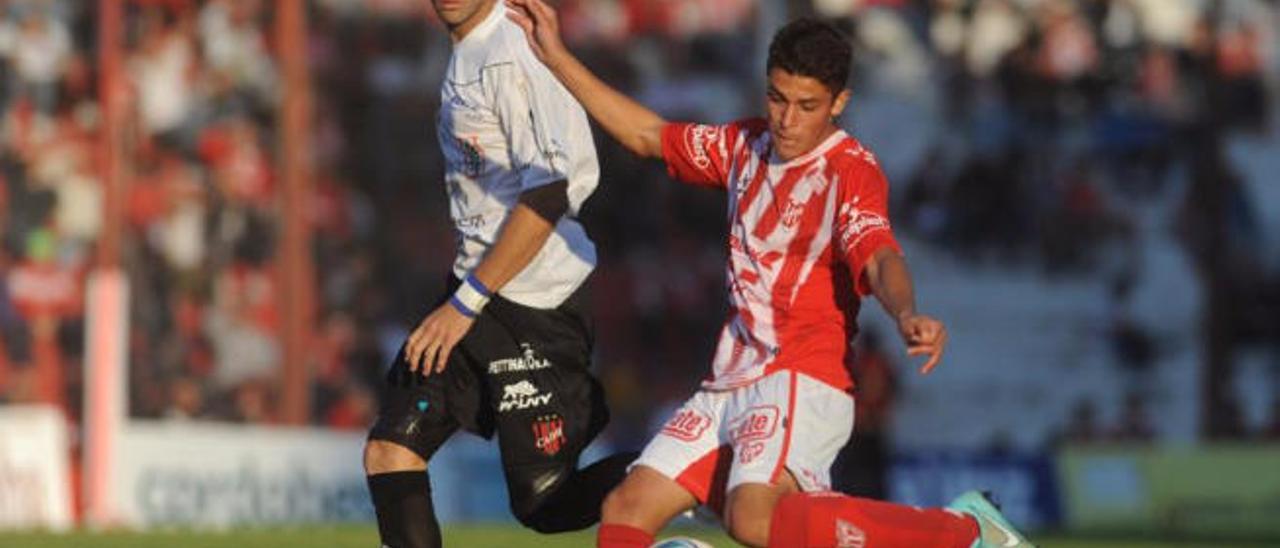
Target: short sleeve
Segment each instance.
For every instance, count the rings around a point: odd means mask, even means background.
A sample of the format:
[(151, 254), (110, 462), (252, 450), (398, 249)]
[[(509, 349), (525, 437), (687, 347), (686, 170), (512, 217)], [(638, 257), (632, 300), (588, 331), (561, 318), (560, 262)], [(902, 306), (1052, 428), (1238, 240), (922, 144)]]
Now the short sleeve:
[(687, 183), (726, 189), (731, 165), (730, 156), (736, 142), (740, 137), (738, 124), (710, 125), (683, 123), (668, 123), (662, 131), (662, 155), (671, 177)]
[(839, 176), (841, 202), (835, 220), (835, 232), (838, 236), (838, 244), (845, 262), (855, 281), (855, 288), (859, 296), (865, 296), (871, 293), (871, 289), (864, 275), (865, 267), (875, 252), (886, 246), (901, 254), (901, 249), (892, 231), (888, 215), (888, 183), (879, 166), (871, 161), (858, 159)]
[(527, 70), (516, 62), (492, 67), (486, 70), (486, 87), (507, 141), (512, 172), (520, 173), (521, 190), (525, 191), (562, 180), (567, 180), (570, 167), (566, 145), (569, 141), (565, 101), (573, 101), (548, 72), (535, 70)]

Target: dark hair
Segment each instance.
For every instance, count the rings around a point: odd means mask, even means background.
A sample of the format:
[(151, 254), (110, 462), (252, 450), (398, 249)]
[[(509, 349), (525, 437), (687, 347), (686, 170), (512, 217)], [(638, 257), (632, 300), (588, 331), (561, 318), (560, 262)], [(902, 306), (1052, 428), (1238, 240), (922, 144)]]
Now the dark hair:
[(795, 20), (778, 30), (770, 44), (766, 70), (770, 71), (777, 68), (794, 75), (814, 78), (830, 89), (833, 95), (841, 92), (847, 84), (852, 60), (852, 48), (847, 38), (833, 26), (812, 18), (805, 17)]

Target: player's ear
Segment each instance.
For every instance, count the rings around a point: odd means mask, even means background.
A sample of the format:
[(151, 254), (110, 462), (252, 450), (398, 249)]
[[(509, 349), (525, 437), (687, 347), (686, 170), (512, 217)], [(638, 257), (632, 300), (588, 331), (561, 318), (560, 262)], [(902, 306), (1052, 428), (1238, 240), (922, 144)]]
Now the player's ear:
[(851, 98), (851, 92), (847, 89), (843, 89), (835, 96), (831, 109), (831, 118), (834, 119), (839, 117), (847, 106), (849, 101)]

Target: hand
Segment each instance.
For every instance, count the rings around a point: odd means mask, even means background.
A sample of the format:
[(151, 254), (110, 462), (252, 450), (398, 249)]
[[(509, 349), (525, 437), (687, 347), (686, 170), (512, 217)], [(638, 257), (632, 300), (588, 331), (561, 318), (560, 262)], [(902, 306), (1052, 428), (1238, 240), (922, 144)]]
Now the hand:
[(929, 355), (928, 359), (920, 369), (920, 374), (928, 374), (940, 361), (947, 338), (947, 333), (944, 325), (939, 321), (929, 316), (914, 314), (905, 314), (899, 318), (898, 324), (899, 332), (907, 346), (907, 352), (908, 356)]
[(405, 357), (411, 371), (420, 372), (425, 377), (444, 371), (451, 351), (473, 325), (475, 319), (465, 316), (449, 304), (444, 303), (424, 319), (410, 335), (405, 345)]
[(506, 0), (508, 11), (508, 17), (523, 29), (536, 57), (546, 65), (552, 66), (552, 61), (568, 53), (560, 35), (558, 17), (554, 9), (541, 0)]

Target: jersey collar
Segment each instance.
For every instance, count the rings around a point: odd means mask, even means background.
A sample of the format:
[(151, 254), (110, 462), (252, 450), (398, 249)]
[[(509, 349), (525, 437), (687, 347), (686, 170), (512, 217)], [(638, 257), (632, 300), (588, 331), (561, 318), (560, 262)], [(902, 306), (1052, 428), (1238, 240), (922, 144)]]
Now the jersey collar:
[(776, 149), (773, 145), (772, 132), (769, 133), (769, 157), (768, 162), (771, 167), (788, 169), (808, 162), (818, 156), (825, 154), (834, 146), (849, 135), (841, 128), (837, 128), (834, 132), (818, 145), (808, 152), (789, 161), (784, 162), (777, 156)]

